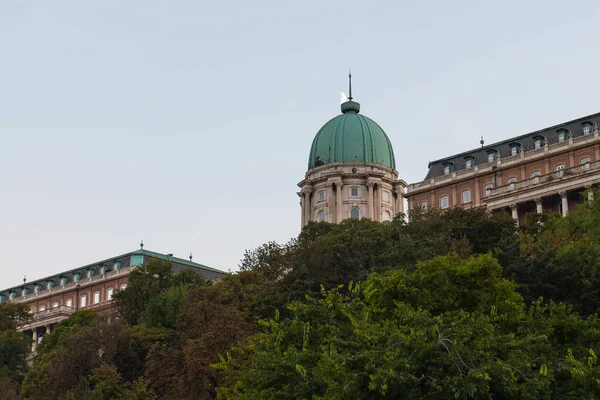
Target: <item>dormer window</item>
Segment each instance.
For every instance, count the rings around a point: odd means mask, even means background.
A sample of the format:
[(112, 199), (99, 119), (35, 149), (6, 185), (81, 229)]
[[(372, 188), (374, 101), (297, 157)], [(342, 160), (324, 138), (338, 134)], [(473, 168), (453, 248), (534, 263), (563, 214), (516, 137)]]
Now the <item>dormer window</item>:
[(563, 142), (567, 140), (568, 140), (568, 131), (563, 129), (559, 130), (558, 129), (557, 134), (558, 142)]
[(444, 175), (450, 174), (452, 171), (453, 164), (451, 163), (446, 163), (442, 165), (444, 166), (443, 167)]
[(544, 143), (544, 138), (540, 136), (535, 136), (534, 138), (533, 136), (533, 141), (534, 149), (539, 149), (543, 147)]
[(585, 122), (583, 125), (583, 135), (588, 135), (592, 134), (593, 130), (593, 124), (589, 122)]
[(487, 159), (488, 162), (492, 162), (496, 160), (497, 160), (497, 158), (498, 154), (496, 150), (488, 150)]
[(474, 165), (474, 158), (469, 156), (470, 157), (465, 157), (465, 168), (472, 168)]
[(518, 143), (511, 143), (510, 146), (510, 152), (511, 156), (515, 156), (519, 154), (520, 152), (520, 144)]

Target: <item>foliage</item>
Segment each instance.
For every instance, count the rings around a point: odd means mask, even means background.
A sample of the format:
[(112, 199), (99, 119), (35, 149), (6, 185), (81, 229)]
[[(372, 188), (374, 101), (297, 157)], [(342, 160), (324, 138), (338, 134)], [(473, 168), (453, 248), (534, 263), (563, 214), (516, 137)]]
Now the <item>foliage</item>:
[(17, 396), (16, 389), (20, 383), (27, 369), (26, 358), (31, 346), (31, 340), (21, 333), (17, 331), (18, 326), (27, 321), (30, 317), (29, 309), (25, 304), (17, 303), (1, 303), (0, 309), (0, 392), (6, 392), (6, 398)]
[[(529, 215), (519, 229), (507, 213), (488, 214), (482, 209), (417, 210), (386, 223), (350, 219), (339, 224), (309, 223), (296, 238), (283, 245), (271, 242), (245, 252), (238, 272), (212, 284), (188, 269), (174, 274), (168, 261), (155, 261), (130, 273), (128, 288), (114, 295), (119, 315), (100, 317), (86, 310), (74, 314), (45, 337), (37, 358), (23, 381), (21, 394), (31, 398), (106, 399), (187, 399), (241, 398), (252, 399), (377, 399), (518, 398), (575, 399), (600, 398), (600, 370), (598, 365), (600, 322), (596, 314), (600, 307), (600, 202), (588, 203), (564, 218), (552, 213)], [(16, 321), (27, 316), (26, 310), (7, 318), (0, 305), (0, 326), (16, 334)], [(0, 391), (8, 386), (0, 375)]]
[[(228, 373), (228, 384), (218, 389), (222, 398), (294, 399), (299, 398), (329, 399), (438, 398), (548, 398), (552, 392), (586, 396), (590, 389), (567, 376), (575, 369), (564, 362), (569, 353), (584, 354), (600, 339), (600, 325), (596, 319), (584, 321), (565, 306), (535, 304), (526, 312), (514, 285), (502, 278), (497, 264), (491, 256), (473, 257), (463, 261), (451, 254), (420, 265), (413, 276), (400, 271), (369, 277), (364, 283), (355, 285), (345, 294), (335, 289), (324, 293), (322, 298), (290, 304), (294, 318), (283, 320), (276, 317), (262, 323), (268, 331), (254, 336), (249, 344), (222, 358), (217, 367)], [(239, 363), (237, 358), (252, 358), (252, 363)], [(444, 284), (439, 293), (432, 289), (439, 283)]]

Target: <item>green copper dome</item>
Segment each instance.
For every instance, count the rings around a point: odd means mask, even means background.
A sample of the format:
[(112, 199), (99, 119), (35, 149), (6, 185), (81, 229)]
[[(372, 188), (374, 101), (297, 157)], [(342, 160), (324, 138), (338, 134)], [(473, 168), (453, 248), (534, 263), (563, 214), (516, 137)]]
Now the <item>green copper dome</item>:
[(333, 163), (371, 163), (380, 164), (395, 169), (395, 160), (391, 142), (381, 127), (375, 122), (369, 118), (360, 114), (360, 104), (350, 99), (341, 105), (342, 113), (329, 121), (320, 129), (313, 141), (310, 152), (308, 167), (310, 169), (323, 165)]

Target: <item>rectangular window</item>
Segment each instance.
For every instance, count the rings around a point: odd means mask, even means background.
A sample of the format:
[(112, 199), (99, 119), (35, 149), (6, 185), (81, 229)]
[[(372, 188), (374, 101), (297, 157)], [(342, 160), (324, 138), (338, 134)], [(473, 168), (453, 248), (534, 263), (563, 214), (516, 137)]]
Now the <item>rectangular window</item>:
[(588, 135), (592, 133), (592, 125), (588, 124), (585, 124), (583, 128), (583, 133), (584, 135)]
[(72, 307), (72, 299), (68, 299), (66, 302), (66, 306), (68, 307)]
[(471, 201), (471, 191), (470, 189), (462, 192), (462, 202), (463, 204), (472, 202)]
[(113, 300), (112, 299), (114, 291), (114, 289), (113, 288), (109, 288), (107, 291), (107, 296), (106, 294), (107, 301)]
[(318, 192), (318, 200), (321, 201), (325, 200), (326, 196), (325, 191), (323, 190)]
[(359, 195), (359, 188), (357, 187), (351, 187), (350, 190), (350, 196), (353, 197), (358, 197)]
[(444, 168), (444, 174), (446, 175), (450, 173), (450, 167), (447, 165), (445, 165)]
[(488, 162), (493, 162), (495, 159), (495, 154), (493, 153), (489, 153), (488, 156)]
[(541, 143), (542, 143), (541, 139), (538, 139), (534, 140), (534, 149), (538, 149), (541, 148)]
[(471, 159), (467, 159), (465, 165), (466, 168), (471, 168), (473, 165), (473, 160)]
[(511, 156), (514, 156), (518, 154), (518, 147), (516, 146), (512, 146), (511, 149)]
[(93, 300), (94, 304), (99, 304), (100, 302), (100, 292), (95, 292), (93, 296)]
[(445, 209), (449, 207), (449, 205), (448, 196), (444, 196), (440, 197), (440, 207), (441, 209)]
[(564, 132), (560, 132), (558, 135), (558, 141), (560, 142), (564, 142), (565, 140), (565, 134)]
[(87, 305), (87, 297), (88, 296), (85, 295), (81, 296), (80, 301), (80, 307), (86, 307)]
[(419, 203), (419, 205), (422, 209), (426, 210), (427, 208), (427, 202), (425, 201), (423, 201)]

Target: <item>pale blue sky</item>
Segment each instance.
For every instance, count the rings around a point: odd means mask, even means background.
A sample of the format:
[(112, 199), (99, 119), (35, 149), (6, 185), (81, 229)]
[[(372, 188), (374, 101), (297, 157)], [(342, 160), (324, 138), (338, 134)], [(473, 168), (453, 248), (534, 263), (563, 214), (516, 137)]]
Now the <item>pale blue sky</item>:
[(600, 3), (596, 1), (408, 2), (329, 2), (84, 1), (48, 1), (26, 2), (0, 0), (0, 251), (3, 256), (0, 287), (14, 286), (27, 274), (30, 280), (134, 250), (143, 238), (148, 249), (183, 257), (193, 251), (194, 260), (224, 270), (235, 270), (244, 250), (273, 239), (282, 242), (299, 234), (300, 218), (296, 184), (304, 177), (310, 143), (321, 125), (339, 113), (339, 91), (346, 91), (348, 67), (352, 67), (354, 95), (364, 113), (382, 125), (394, 145), (399, 175), (410, 183), (424, 178), (428, 161), (476, 147), (482, 134), (489, 143), (600, 111), (599, 46)]

